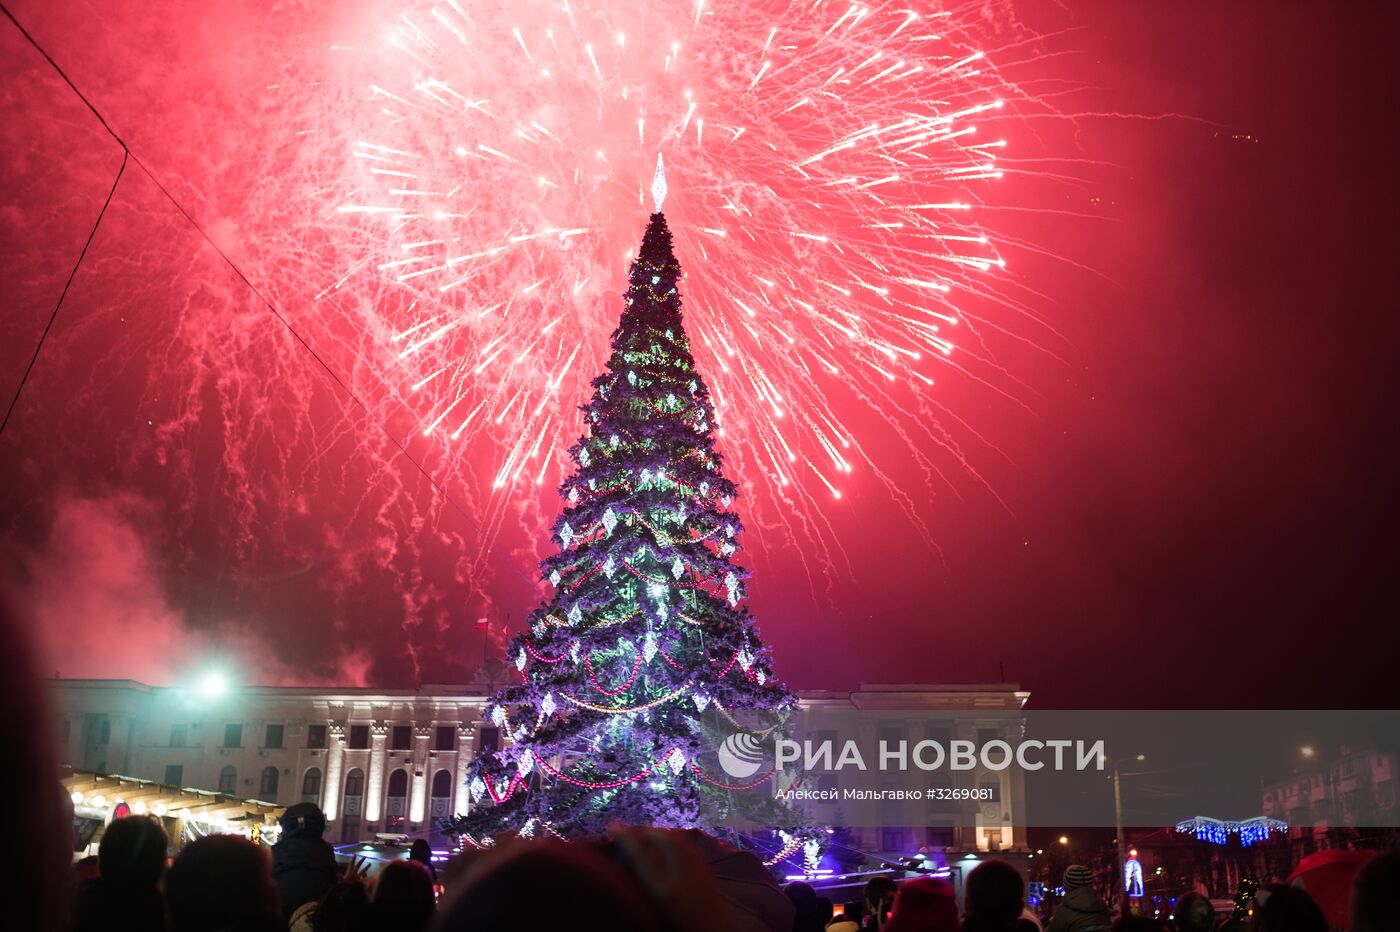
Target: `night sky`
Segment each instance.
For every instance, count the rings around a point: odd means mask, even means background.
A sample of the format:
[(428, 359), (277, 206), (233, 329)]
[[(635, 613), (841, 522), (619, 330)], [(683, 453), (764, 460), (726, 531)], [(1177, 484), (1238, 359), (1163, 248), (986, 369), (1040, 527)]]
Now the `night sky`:
[[(879, 484), (858, 479), (821, 511), (841, 557), (815, 566), (810, 546), (761, 508), (739, 557), (754, 570), (750, 599), (782, 675), (796, 688), (840, 688), (873, 682), (1020, 682), (1038, 707), (1386, 707), (1395, 654), (1380, 643), (1393, 611), (1397, 320), (1387, 272), (1395, 263), (1399, 7), (1385, 2), (1037, 0), (1014, 6), (1017, 31), (1033, 34), (1034, 69), (1060, 115), (1007, 129), (1028, 169), (1000, 182), (994, 223), (1037, 320), (1010, 320), (995, 345), (999, 384), (952, 378), (935, 388), (981, 481), (954, 468), (933, 483), (878, 423), (864, 439), (918, 520)], [(414, 434), (407, 420), (360, 409), (335, 379), (360, 387), (354, 310), (309, 300), (334, 273), (335, 241), (314, 235), (316, 193), (296, 174), (311, 82), (335, 77), (317, 56), (382, 5), (366, 0), (325, 12), (301, 3), (163, 4), (11, 3), (12, 10), (126, 140), (328, 362), (330, 376), (130, 163), (0, 443), (0, 574), (62, 673), (176, 681), (209, 664), (226, 664), (242, 682), (368, 683), (460, 682), (536, 601), (515, 567), (532, 567), (558, 499), (496, 495), (454, 481), (459, 469), (428, 444), (408, 443), (452, 503), (385, 439)], [(0, 257), (0, 399), (6, 407), (122, 162), (121, 149), (7, 20), (0, 20)], [(678, 244), (689, 276), (700, 261)]]

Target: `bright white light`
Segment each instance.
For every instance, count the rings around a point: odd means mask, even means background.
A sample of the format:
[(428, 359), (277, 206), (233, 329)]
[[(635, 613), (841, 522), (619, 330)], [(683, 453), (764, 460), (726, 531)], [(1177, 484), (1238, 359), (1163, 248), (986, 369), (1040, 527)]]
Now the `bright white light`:
[(227, 679), (221, 672), (211, 671), (202, 676), (196, 685), (196, 689), (199, 694), (207, 698), (216, 698), (223, 695), (227, 691), (228, 685)]

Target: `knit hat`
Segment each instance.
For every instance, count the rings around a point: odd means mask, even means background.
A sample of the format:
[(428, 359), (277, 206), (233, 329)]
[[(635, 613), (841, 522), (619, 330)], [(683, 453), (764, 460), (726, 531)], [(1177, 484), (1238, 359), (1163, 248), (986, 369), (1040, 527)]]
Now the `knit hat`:
[(1093, 880), (1093, 874), (1085, 865), (1075, 864), (1067, 868), (1064, 875), (1064, 886), (1066, 890), (1092, 885)]

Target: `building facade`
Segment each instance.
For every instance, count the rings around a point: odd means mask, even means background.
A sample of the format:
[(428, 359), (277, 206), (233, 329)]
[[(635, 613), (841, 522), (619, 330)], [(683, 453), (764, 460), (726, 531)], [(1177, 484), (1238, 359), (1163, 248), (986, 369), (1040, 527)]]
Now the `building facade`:
[[(74, 770), (127, 776), (285, 806), (302, 801), (315, 802), (327, 813), (329, 841), (350, 842), (385, 834), (436, 836), (441, 819), (470, 809), (467, 768), (476, 755), (499, 745), (500, 731), (484, 718), (491, 688), (428, 686), (413, 690), (239, 687), (216, 693), (175, 687), (153, 687), (131, 680), (50, 680), (51, 706), (57, 714), (61, 760)], [(1012, 685), (912, 685), (865, 685), (854, 691), (817, 691), (801, 694), (803, 706), (861, 710), (880, 734), (930, 736), (930, 722), (940, 722), (938, 738), (986, 739), (988, 729), (1006, 729), (1006, 713), (1020, 711), (1029, 695)], [(861, 849), (897, 857), (941, 851), (1007, 851), (1025, 848), (1024, 826), (1017, 824), (1025, 792), (1018, 774), (1005, 771), (949, 775), (960, 786), (995, 786), (993, 802), (930, 803), (915, 825), (869, 826), (854, 830)]]
[(1287, 778), (1265, 784), (1261, 789), (1262, 814), (1287, 822), (1290, 851), (1294, 860), (1325, 847), (1383, 847), (1395, 837), (1394, 826), (1400, 825), (1400, 753), (1368, 745), (1360, 748), (1342, 747), (1317, 751), (1311, 758), (1301, 762)]

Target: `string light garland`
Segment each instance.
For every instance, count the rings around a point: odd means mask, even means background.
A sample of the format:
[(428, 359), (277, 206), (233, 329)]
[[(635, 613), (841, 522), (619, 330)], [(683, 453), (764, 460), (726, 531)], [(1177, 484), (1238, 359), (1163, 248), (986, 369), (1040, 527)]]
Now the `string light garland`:
[(1241, 821), (1225, 821), (1202, 816), (1197, 816), (1175, 824), (1175, 832), (1194, 835), (1197, 839), (1219, 845), (1227, 844), (1230, 835), (1237, 835), (1242, 846), (1247, 847), (1269, 839), (1272, 835), (1286, 833), (1289, 825), (1281, 820), (1261, 816)]

